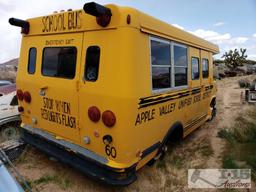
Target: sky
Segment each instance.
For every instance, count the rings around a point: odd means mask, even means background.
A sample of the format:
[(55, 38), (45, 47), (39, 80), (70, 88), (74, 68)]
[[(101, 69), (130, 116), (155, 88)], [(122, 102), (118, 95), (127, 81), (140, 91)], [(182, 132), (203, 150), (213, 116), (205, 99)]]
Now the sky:
[[(216, 55), (215, 58), (221, 58), (224, 52), (236, 48), (246, 48), (247, 52), (248, 58), (256, 60), (256, 0), (135, 0), (97, 0), (96, 2), (100, 4), (114, 4), (133, 7), (157, 18), (182, 29), (214, 43), (218, 45), (220, 49), (220, 54)], [(10, 17), (14, 17), (24, 19), (51, 14), (55, 11), (71, 9), (82, 9), (84, 4), (89, 1), (83, 0), (74, 0), (70, 1), (56, 0), (0, 0), (0, 63), (19, 57), (21, 38), (20, 29), (9, 25), (8, 20)]]

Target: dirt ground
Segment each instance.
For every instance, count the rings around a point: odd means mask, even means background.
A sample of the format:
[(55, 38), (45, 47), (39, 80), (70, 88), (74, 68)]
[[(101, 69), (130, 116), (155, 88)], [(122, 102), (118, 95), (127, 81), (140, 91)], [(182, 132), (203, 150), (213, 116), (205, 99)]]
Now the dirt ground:
[[(243, 89), (239, 88), (237, 81), (243, 77), (234, 77), (225, 79), (218, 81), (218, 90), (217, 103), (218, 111), (217, 116), (213, 121), (208, 122), (190, 135), (179, 145), (168, 151), (163, 161), (159, 161), (154, 165), (150, 167), (146, 166), (137, 173), (138, 178), (136, 182), (125, 188), (115, 188), (100, 184), (88, 178), (79, 172), (63, 164), (50, 159), (45, 155), (34, 148), (28, 147), (21, 157), (15, 164), (17, 168), (30, 184), (34, 191), (47, 192), (79, 192), (90, 191), (94, 192), (101, 191), (145, 191), (149, 192), (158, 191), (184, 192), (189, 191), (201, 191), (203, 190), (188, 189), (187, 184), (187, 169), (192, 168), (221, 168), (222, 154), (225, 146), (225, 142), (217, 136), (218, 131), (222, 128), (231, 126), (237, 114), (250, 107), (256, 107), (243, 104), (240, 99)], [(250, 191), (256, 191), (255, 185)], [(255, 78), (255, 76), (248, 76), (248, 78)], [(215, 190), (205, 190), (208, 191), (217, 191)]]

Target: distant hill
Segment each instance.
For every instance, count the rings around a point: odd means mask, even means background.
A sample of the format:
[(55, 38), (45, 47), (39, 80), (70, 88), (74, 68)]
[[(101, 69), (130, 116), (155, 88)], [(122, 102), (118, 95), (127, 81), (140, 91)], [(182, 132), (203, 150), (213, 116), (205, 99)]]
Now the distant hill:
[(16, 73), (18, 64), (18, 58), (14, 59), (13, 59), (6, 62), (5, 63), (1, 63), (0, 66), (0, 80), (8, 80), (14, 82), (15, 82), (16, 77)]
[(0, 64), (0, 68), (12, 67), (16, 66), (17, 68), (18, 64), (18, 58), (16, 58), (11, 60), (10, 60), (4, 63), (2, 63)]

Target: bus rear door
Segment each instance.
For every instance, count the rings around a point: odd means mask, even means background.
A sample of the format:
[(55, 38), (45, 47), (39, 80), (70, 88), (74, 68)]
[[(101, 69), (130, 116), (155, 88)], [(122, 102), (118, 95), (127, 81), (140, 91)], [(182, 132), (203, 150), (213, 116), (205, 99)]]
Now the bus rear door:
[(37, 121), (38, 121), (36, 126), (56, 135), (61, 138), (69, 140), (75, 143), (80, 143), (80, 136), (78, 118), (78, 84), (80, 69), (80, 63), (83, 37), (83, 33), (74, 33), (70, 34), (63, 34), (43, 36), (32, 41), (37, 43), (35, 45), (38, 51), (38, 56), (37, 61), (42, 65), (36, 69), (36, 73), (32, 76), (36, 79), (28, 81), (31, 85), (24, 86), (32, 93), (32, 100), (30, 108), (33, 115), (40, 116)]

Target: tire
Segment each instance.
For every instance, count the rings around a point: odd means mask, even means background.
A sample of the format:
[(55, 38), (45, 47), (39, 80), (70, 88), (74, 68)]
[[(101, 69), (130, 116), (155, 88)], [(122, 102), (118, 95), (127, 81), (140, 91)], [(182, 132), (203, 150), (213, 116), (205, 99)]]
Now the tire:
[(215, 104), (211, 106), (210, 107), (211, 111), (211, 115), (209, 119), (208, 120), (208, 121), (212, 121), (216, 116), (217, 112), (216, 104)]
[(151, 160), (147, 162), (147, 165), (150, 166), (154, 165), (157, 160), (160, 159), (158, 160), (163, 160), (168, 149), (168, 146), (167, 145), (163, 145), (159, 150), (156, 156), (157, 157), (152, 158)]
[(172, 127), (168, 132), (162, 142), (162, 144), (158, 151), (158, 152), (155, 157), (150, 160), (150, 161), (146, 164), (150, 166), (153, 165), (159, 158), (159, 160), (163, 160), (165, 156), (169, 146), (174, 146), (182, 141), (183, 129), (180, 123), (175, 123)]
[(19, 128), (20, 122), (11, 122), (3, 126), (2, 127), (0, 130), (0, 142), (2, 142), (14, 139), (19, 139), (20, 137), (20, 132)]

